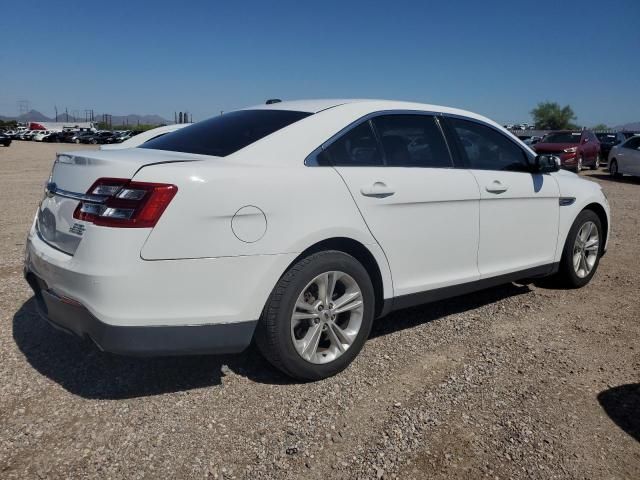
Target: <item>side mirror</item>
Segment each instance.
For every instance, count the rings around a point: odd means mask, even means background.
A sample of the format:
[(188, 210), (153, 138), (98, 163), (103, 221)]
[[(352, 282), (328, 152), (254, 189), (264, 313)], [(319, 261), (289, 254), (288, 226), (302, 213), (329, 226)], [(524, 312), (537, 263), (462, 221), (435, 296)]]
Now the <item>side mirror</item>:
[(534, 171), (537, 173), (546, 173), (555, 172), (559, 170), (561, 165), (561, 161), (559, 157), (551, 155), (537, 155), (534, 160)]

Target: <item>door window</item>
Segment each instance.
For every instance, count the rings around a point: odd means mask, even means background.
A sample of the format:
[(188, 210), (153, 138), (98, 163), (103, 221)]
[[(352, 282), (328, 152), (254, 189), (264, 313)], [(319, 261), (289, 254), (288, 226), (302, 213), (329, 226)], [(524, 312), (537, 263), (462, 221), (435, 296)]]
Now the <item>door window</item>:
[(489, 170), (528, 171), (529, 167), (525, 152), (506, 136), (487, 126), (475, 122), (453, 118), (449, 120), (456, 134), (461, 146), (462, 154), (466, 159), (468, 167), (472, 169)]
[(631, 139), (626, 142), (623, 146), (624, 148), (636, 150), (640, 145), (640, 136)]
[(373, 118), (373, 123), (381, 143), (387, 166), (396, 167), (420, 167), (443, 168), (452, 167), (448, 149), (442, 134), (433, 116), (427, 115), (405, 114), (385, 115)]
[(327, 147), (319, 156), (318, 162), (322, 165), (329, 164), (337, 166), (383, 166), (382, 155), (379, 148), (377, 140), (371, 127), (370, 122), (367, 121), (357, 126)]

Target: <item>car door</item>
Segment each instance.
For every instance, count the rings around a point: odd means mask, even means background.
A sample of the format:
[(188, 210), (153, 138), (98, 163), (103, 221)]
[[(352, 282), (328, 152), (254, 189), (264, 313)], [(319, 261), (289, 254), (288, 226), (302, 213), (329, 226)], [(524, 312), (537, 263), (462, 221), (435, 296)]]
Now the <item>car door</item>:
[(479, 190), (473, 175), (468, 171), (453, 168), (449, 151), (437, 119), (432, 115), (407, 113), (378, 115), (361, 123), (325, 148), (323, 154), (345, 181), (368, 227), (387, 257), (392, 274), (395, 297), (462, 283), (478, 280), (477, 255), (479, 232)]
[(623, 173), (640, 176), (640, 136), (636, 136), (628, 140), (620, 150), (621, 155), (619, 155), (619, 170)]
[(524, 148), (493, 126), (475, 120), (459, 118), (447, 118), (448, 133), (454, 137), (457, 154), (476, 179), (480, 189), (480, 231), (478, 267), (482, 279), (554, 263), (558, 233), (559, 215), (559, 185), (551, 174), (531, 173), (530, 160)]

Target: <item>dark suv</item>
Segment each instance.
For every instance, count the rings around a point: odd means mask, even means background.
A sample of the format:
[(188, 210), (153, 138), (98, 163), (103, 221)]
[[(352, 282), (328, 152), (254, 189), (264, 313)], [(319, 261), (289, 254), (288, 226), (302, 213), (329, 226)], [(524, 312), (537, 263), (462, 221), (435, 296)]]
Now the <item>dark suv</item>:
[(613, 133), (597, 133), (595, 134), (599, 141), (600, 145), (601, 163), (606, 163), (610, 152), (613, 146), (617, 145), (624, 142), (627, 137), (623, 133), (619, 132)]
[(565, 130), (552, 132), (544, 136), (541, 141), (532, 147), (537, 153), (544, 154), (551, 154), (559, 157), (562, 165), (564, 167), (578, 172), (586, 166), (588, 166), (592, 169), (597, 169), (600, 164), (600, 142), (593, 132), (588, 130), (576, 131)]

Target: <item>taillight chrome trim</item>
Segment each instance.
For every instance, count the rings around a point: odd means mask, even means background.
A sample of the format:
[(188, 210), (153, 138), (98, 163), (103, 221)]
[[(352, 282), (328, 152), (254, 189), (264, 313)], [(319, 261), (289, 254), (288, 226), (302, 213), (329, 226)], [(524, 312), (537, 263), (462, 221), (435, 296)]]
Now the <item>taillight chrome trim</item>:
[(48, 182), (45, 187), (45, 193), (48, 197), (57, 196), (87, 203), (104, 204), (110, 196), (87, 194), (73, 192), (58, 188), (55, 182)]

